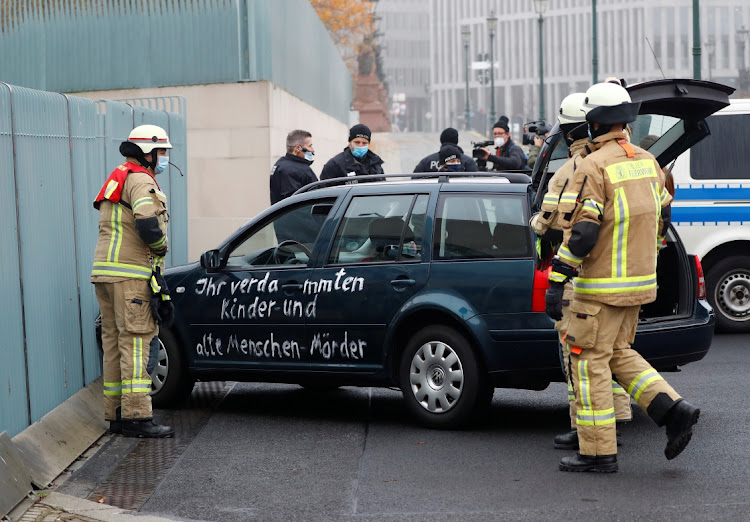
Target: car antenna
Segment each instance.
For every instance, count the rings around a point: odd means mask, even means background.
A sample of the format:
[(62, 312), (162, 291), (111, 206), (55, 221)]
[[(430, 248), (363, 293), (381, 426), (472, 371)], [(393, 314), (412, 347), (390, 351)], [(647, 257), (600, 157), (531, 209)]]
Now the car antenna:
[(645, 38), (653, 55), (658, 67), (659, 67), (660, 71), (662, 74), (664, 79), (666, 79), (666, 77), (661, 67), (658, 59), (652, 47), (648, 38), (647, 36), (646, 38)]

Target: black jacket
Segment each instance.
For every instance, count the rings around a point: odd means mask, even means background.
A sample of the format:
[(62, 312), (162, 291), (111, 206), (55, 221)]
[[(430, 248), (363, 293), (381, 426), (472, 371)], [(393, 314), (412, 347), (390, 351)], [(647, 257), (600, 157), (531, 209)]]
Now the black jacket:
[(527, 169), (526, 159), (522, 148), (514, 143), (510, 138), (501, 148), (498, 148), (495, 155), (491, 154), (487, 157), (487, 162), (493, 164), (493, 170), (503, 171), (506, 170), (522, 170)]
[[(358, 159), (353, 156), (348, 145), (343, 151), (332, 158), (325, 165), (321, 173), (320, 180), (342, 177), (382, 174), (384, 173), (382, 166), (383, 160), (377, 155), (370, 150), (362, 158)], [(378, 181), (377, 178), (372, 181)]]
[[(438, 172), (439, 168), (439, 153), (437, 152), (425, 157), (418, 163), (413, 172), (415, 173), (428, 172)], [(478, 166), (472, 157), (462, 154), (461, 158), (461, 162), (465, 172), (478, 172)]]
[(300, 188), (308, 184), (319, 181), (310, 167), (310, 162), (293, 154), (288, 153), (278, 160), (271, 171), (270, 180), (270, 194), (271, 204), (274, 204), (290, 196)]

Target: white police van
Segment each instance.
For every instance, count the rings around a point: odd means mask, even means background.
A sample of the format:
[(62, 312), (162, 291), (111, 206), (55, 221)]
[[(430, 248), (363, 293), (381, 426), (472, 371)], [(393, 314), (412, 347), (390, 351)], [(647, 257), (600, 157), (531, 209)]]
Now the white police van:
[(716, 311), (717, 329), (734, 332), (750, 332), (750, 139), (750, 99), (730, 100), (730, 105), (706, 119), (710, 134), (678, 157), (672, 171), (675, 184), (675, 197), (672, 206), (672, 221), (688, 252), (699, 256), (705, 276), (707, 298)]

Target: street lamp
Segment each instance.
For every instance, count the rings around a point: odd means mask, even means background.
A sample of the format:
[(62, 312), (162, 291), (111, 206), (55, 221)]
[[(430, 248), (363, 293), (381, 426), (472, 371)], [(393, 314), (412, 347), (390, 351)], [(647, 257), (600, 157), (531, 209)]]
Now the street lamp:
[(745, 61), (745, 44), (748, 38), (749, 32), (744, 25), (739, 29), (737, 29), (735, 37), (738, 48), (738, 66), (739, 70), (738, 87), (740, 92), (745, 92), (748, 88), (748, 72)]
[(535, 10), (538, 15), (539, 31), (539, 67), (540, 85), (539, 89), (540, 105), (540, 120), (545, 120), (544, 91), (543, 60), (543, 16), (547, 8), (548, 0), (533, 0)]
[(462, 26), (461, 35), (464, 48), (465, 60), (465, 70), (466, 92), (465, 122), (465, 130), (470, 130), (470, 112), (469, 89), (469, 45), (471, 37), (471, 31), (468, 25)]
[(493, 10), (488, 18), (487, 16), (487, 21), (490, 43), (490, 83), (491, 99), (490, 120), (492, 125), (496, 120), (495, 102), (494, 91), (494, 38), (498, 20)]
[(708, 58), (708, 81), (712, 80), (712, 60), (714, 55), (715, 47), (715, 41), (713, 35), (709, 35), (707, 39), (704, 44), (707, 52)]

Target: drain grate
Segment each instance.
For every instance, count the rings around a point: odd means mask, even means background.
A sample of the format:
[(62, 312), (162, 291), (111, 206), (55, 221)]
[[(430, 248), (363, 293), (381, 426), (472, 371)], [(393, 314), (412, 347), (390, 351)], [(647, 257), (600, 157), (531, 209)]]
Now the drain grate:
[(86, 499), (129, 510), (137, 511), (145, 504), (179, 457), (211, 417), (215, 407), (230, 389), (226, 382), (211, 382), (207, 383), (197, 383), (190, 397), (179, 410), (156, 410), (155, 421), (172, 426), (176, 432), (174, 438), (152, 439), (142, 439), (130, 454), (122, 460), (105, 481), (98, 486)]

